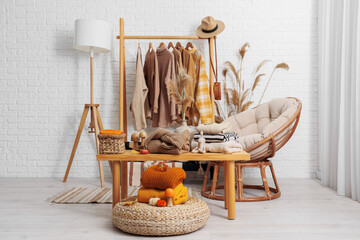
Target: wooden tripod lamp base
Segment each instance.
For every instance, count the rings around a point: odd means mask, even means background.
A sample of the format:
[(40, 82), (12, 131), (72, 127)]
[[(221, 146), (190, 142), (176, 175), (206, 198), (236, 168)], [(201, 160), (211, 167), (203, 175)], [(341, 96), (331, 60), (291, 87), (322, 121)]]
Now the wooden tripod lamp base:
[[(63, 181), (64, 182), (66, 182), (70, 171), (71, 167), (77, 148), (85, 123), (89, 110), (91, 114), (91, 121), (89, 126), (90, 130), (89, 133), (95, 133), (95, 139), (97, 148), (97, 152), (99, 150), (99, 146), (98, 137), (99, 131), (103, 130), (103, 126), (101, 118), (98, 110), (99, 104), (85, 104), (84, 110), (81, 119), (80, 123), (75, 140), (70, 157), (65, 175)], [(104, 178), (102, 162), (98, 160), (100, 177), (101, 187), (104, 187)], [(110, 167), (112, 167), (110, 161), (109, 163)]]
[[(74, 48), (80, 51), (90, 53), (90, 104), (85, 104), (84, 110), (82, 116), (71, 154), (63, 182), (66, 182), (72, 163), (80, 138), (89, 109), (91, 113), (90, 129), (89, 133), (95, 133), (95, 137), (97, 152), (99, 151), (99, 145), (98, 138), (99, 130), (103, 130), (103, 127), (98, 108), (100, 104), (94, 104), (93, 99), (93, 61), (94, 53), (105, 53), (111, 51), (112, 30), (112, 26), (107, 21), (92, 19), (77, 19), (75, 22)], [(101, 186), (104, 187), (104, 180), (102, 164), (99, 162), (99, 167)], [(110, 167), (112, 167), (111, 163), (109, 162)]]

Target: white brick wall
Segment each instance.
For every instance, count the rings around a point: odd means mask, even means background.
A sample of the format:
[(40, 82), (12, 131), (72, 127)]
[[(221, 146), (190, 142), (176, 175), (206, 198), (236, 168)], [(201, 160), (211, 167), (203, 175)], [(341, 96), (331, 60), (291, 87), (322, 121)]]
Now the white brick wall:
[[(100, 112), (106, 128), (118, 128), (118, 42), (114, 36), (119, 33), (119, 17), (125, 17), (126, 34), (159, 35), (192, 35), (203, 16), (211, 15), (226, 22), (226, 29), (218, 38), (218, 59), (220, 64), (227, 60), (237, 62), (237, 49), (245, 42), (251, 43), (251, 51), (246, 55), (245, 77), (250, 78), (256, 64), (265, 59), (272, 59), (274, 64), (284, 61), (290, 65), (290, 71), (276, 74), (265, 97), (267, 101), (273, 97), (294, 96), (299, 97), (303, 102), (303, 111), (298, 130), (285, 148), (278, 152), (274, 164), (279, 177), (311, 177), (318, 168), (317, 134), (317, 1), (292, 0), (202, 1), (189, 0), (183, 1), (120, 1), (28, 0), (2, 0), (0, 4), (0, 122), (2, 127), (0, 133), (0, 177), (63, 177), (82, 112), (84, 103), (89, 103), (89, 59), (87, 55), (72, 49), (74, 22), (76, 18), (96, 18), (106, 20), (113, 24), (113, 50), (109, 53), (95, 56), (95, 101), (101, 105)], [(71, 172), (70, 177), (94, 177), (98, 175), (97, 164), (95, 160), (94, 137), (84, 129)], [(130, 103), (133, 84), (135, 56), (137, 41), (127, 41), (126, 49), (127, 79), (127, 99)], [(207, 41), (194, 41), (195, 45), (207, 55)], [(141, 41), (143, 52), (147, 51), (148, 41)], [(128, 117), (129, 131), (132, 132), (131, 117)], [(107, 177), (110, 171), (106, 168)], [(160, 44), (154, 40), (154, 45)]]

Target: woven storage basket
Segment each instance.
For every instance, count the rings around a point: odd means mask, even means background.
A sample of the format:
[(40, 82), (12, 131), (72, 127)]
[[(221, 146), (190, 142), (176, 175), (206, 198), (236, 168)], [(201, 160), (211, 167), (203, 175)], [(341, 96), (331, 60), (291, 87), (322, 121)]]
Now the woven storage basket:
[(163, 236), (180, 235), (193, 232), (205, 226), (210, 214), (210, 211), (206, 203), (198, 198), (190, 197), (186, 203), (169, 207), (162, 207), (150, 206), (149, 204), (136, 202), (135, 204), (128, 206), (123, 203), (119, 203), (113, 208), (112, 217), (113, 224), (122, 231), (138, 235), (159, 236)]
[(104, 134), (100, 134), (98, 135), (99, 143), (99, 153), (102, 154), (117, 154), (124, 153), (125, 151), (125, 134), (117, 135)]

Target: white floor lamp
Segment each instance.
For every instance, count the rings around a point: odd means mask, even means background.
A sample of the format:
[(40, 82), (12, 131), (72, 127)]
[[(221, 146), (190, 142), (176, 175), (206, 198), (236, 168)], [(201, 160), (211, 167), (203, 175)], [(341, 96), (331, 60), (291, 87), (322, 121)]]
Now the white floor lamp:
[[(89, 109), (91, 114), (91, 119), (89, 127), (90, 129), (89, 133), (95, 133), (95, 136), (97, 151), (99, 150), (98, 136), (99, 132), (103, 127), (98, 108), (100, 104), (94, 104), (93, 99), (93, 59), (94, 53), (105, 53), (111, 51), (111, 39), (112, 31), (111, 26), (107, 21), (88, 19), (79, 19), (75, 21), (75, 29), (74, 48), (78, 50), (90, 53), (90, 104), (85, 104), (84, 110), (81, 119), (77, 134), (75, 140), (66, 171), (63, 182), (66, 182), (81, 135)], [(98, 161), (99, 167), (101, 187), (104, 187), (104, 181), (103, 170), (101, 161)], [(111, 168), (110, 161), (109, 163)]]

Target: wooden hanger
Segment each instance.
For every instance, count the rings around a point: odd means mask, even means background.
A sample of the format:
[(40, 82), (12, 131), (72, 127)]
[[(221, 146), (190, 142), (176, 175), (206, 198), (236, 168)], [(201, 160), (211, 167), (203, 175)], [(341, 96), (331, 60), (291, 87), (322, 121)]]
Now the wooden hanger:
[(168, 45), (169, 50), (172, 46), (173, 49), (175, 49), (175, 47), (171, 41)]
[(194, 48), (193, 44), (191, 43), (193, 42), (188, 42), (186, 46), (186, 50), (188, 50), (190, 48)]
[(165, 46), (165, 43), (163, 42), (161, 42), (159, 46), (160, 47)]
[(177, 42), (175, 48), (178, 49), (182, 48), (182, 46), (180, 42)]
[(148, 51), (153, 50), (153, 46), (151, 42), (149, 43), (149, 47)]

